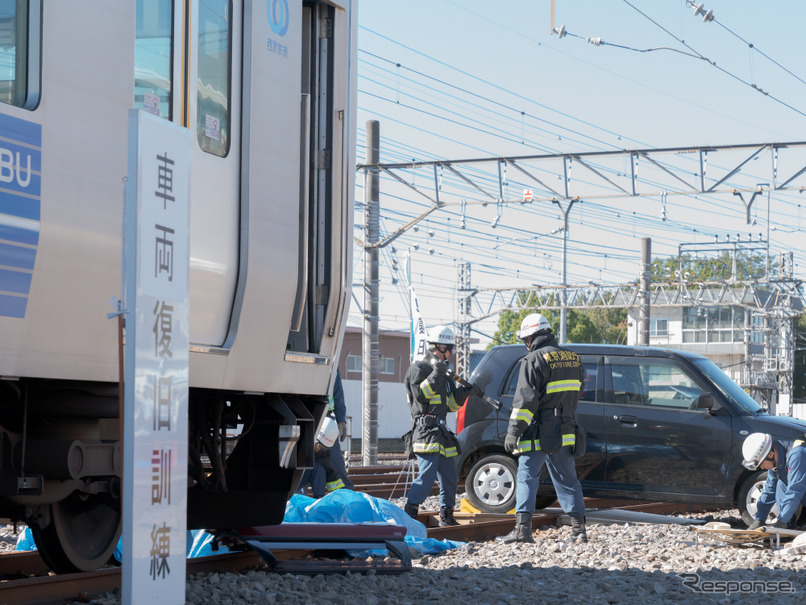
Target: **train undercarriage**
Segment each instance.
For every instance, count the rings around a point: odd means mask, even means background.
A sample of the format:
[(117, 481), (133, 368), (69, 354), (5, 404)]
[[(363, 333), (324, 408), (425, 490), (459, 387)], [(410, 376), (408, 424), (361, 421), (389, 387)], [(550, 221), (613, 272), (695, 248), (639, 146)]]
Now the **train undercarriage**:
[[(58, 574), (101, 568), (111, 560), (121, 534), (121, 508), (125, 492), (122, 472), (120, 402), (117, 384), (26, 379), (14, 380), (0, 379), (0, 517), (28, 524), (43, 560)], [(287, 500), (296, 488), (303, 470), (312, 465), (315, 427), (326, 409), (326, 398), (291, 395), (239, 393), (190, 388), (189, 405), (188, 498), (187, 529), (217, 529), (281, 523)]]

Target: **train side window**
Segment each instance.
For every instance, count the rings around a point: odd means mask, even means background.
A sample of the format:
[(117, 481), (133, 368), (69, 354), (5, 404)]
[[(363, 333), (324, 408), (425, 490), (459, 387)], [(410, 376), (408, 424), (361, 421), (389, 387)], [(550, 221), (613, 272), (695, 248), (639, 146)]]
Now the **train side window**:
[(197, 136), (200, 147), (205, 151), (222, 157), (226, 156), (229, 150), (231, 95), (232, 19), (232, 0), (208, 0), (199, 5), (199, 19), (197, 93)]
[(39, 0), (0, 0), (0, 102), (28, 109), (33, 109), (38, 105), (40, 94), (40, 58), (41, 4)]
[(135, 106), (166, 119), (172, 120), (172, 96), (173, 14), (173, 0), (137, 0), (136, 9), (135, 78)]

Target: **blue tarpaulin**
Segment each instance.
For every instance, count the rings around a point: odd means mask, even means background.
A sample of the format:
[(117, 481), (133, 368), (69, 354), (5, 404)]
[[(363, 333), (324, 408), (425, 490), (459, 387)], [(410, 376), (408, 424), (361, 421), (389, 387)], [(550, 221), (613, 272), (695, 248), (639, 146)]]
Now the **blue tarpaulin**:
[[(410, 548), (424, 554), (431, 554), (463, 546), (463, 542), (428, 538), (425, 526), (407, 515), (402, 509), (386, 500), (346, 489), (339, 489), (317, 500), (297, 493), (287, 502), (284, 522), (291, 523), (313, 522), (322, 523), (373, 523), (401, 525), (407, 527), (406, 543)], [(227, 547), (219, 546), (218, 552), (213, 552), (211, 544), (213, 536), (204, 530), (193, 530), (188, 532), (187, 543), (187, 554), (188, 558), (205, 556), (227, 552)], [(29, 528), (26, 527), (17, 539), (16, 551), (36, 550), (36, 547)], [(119, 542), (114, 554), (116, 560), (121, 561), (121, 543)]]

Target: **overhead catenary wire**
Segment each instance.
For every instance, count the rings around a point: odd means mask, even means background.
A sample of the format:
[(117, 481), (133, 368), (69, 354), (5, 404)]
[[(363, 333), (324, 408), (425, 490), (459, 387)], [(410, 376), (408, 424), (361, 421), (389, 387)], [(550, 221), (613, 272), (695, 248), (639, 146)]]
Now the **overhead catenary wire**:
[[(489, 221), (479, 218), (481, 210), (477, 207), (471, 211), (476, 216), (468, 214), (465, 218), (468, 228), (464, 231), (475, 239), (476, 247), (472, 256), (479, 259), (477, 272), (474, 265), (474, 276), (481, 278), (488, 273), (495, 275), (517, 275), (517, 271), (513, 272), (505, 266), (512, 259), (524, 261), (535, 251), (524, 246), (522, 250), (508, 252), (506, 255), (499, 254), (499, 258), (483, 253), (478, 249), (488, 245), (492, 246), (499, 240), (490, 235)], [(664, 223), (658, 218), (652, 215), (651, 205), (646, 203), (646, 212), (625, 212), (632, 230), (648, 230), (660, 227), (670, 236), (658, 235), (656, 241), (665, 241), (664, 247), (671, 251), (680, 240), (671, 234), (678, 233), (699, 234), (703, 237), (724, 236), (726, 229), (699, 229), (696, 221), (686, 221), (672, 220)], [(453, 268), (457, 258), (462, 258), (462, 242), (458, 235), (458, 225), (463, 218), (458, 208), (444, 208), (431, 217), (431, 225), (435, 226), (434, 231), (444, 237), (451, 236), (454, 249), (441, 251), (434, 255), (428, 257), (446, 268)], [(496, 137), (503, 141), (528, 141), (528, 137), (520, 132), (525, 124), (528, 130), (530, 117), (528, 111), (523, 114), (512, 105), (501, 104), (505, 107), (497, 106), (501, 110), (497, 114), (501, 121), (497, 123), (496, 118), (488, 118), (481, 121), (487, 126), (493, 124), (492, 132), (485, 135)], [(614, 226), (618, 213), (604, 205), (600, 209), (593, 202), (588, 202), (585, 207), (585, 219), (589, 222), (609, 223), (600, 225), (602, 234), (624, 235), (623, 231), (630, 230)], [(384, 86), (389, 93), (370, 91), (376, 98), (383, 97), (387, 103), (392, 99), (403, 99), (406, 95), (398, 91), (408, 76), (402, 76), (400, 72), (421, 78), (432, 84), (435, 81), (431, 75), (419, 76), (420, 70), (408, 70), (396, 62), (392, 71), (398, 73), (395, 77), (398, 83)], [(382, 153), (389, 152), (381, 161), (394, 161), (428, 157), (431, 151), (402, 144), (397, 141), (385, 141)], [(692, 211), (705, 200), (718, 213), (736, 213), (737, 205), (726, 202), (722, 199), (701, 195), (698, 200), (689, 203), (683, 198), (679, 198), (675, 207), (679, 209), (676, 218), (680, 218)], [(530, 216), (517, 208), (505, 208), (503, 219), (494, 233), (531, 234), (527, 223), (511, 219), (516, 216)], [(386, 217), (384, 231), (391, 232), (406, 222), (405, 218), (411, 218), (411, 214), (404, 211), (394, 210)], [(447, 285), (444, 271), (442, 277), (436, 279), (427, 275), (422, 287), (436, 292), (443, 291)], [(461, 116), (455, 115), (452, 119), (465, 127), (473, 121), (470, 111), (463, 111)], [(590, 259), (605, 257), (615, 261), (617, 255), (613, 254), (608, 257), (609, 253), (602, 248), (597, 251), (589, 251)], [(467, 187), (454, 179), (446, 173), (444, 177), (445, 183), (449, 183), (457, 190), (467, 192)], [(389, 197), (390, 202), (397, 201), (413, 209), (412, 199), (404, 196)], [(436, 133), (421, 125), (415, 124), (419, 131), (446, 140), (452, 137), (441, 137), (442, 133)], [(573, 237), (569, 242), (569, 254), (580, 254), (584, 251), (581, 245), (577, 249)], [(389, 66), (389, 62), (375, 53), (361, 53)], [(780, 194), (781, 202), (795, 208), (795, 203), (784, 194)], [(595, 266), (595, 263), (580, 258), (580, 269)], [(468, 142), (464, 137), (453, 137), (455, 143), (467, 146)], [(484, 155), (495, 155), (478, 145), (474, 147)], [(458, 87), (452, 89), (455, 97), (466, 96)], [(440, 298), (449, 306), (453, 301), (449, 295), (445, 295)], [(638, 258), (630, 252), (621, 255), (627, 259)], [(421, 177), (413, 170), (413, 178), (431, 178), (426, 173)], [(412, 104), (407, 110), (420, 113), (420, 109)], [(486, 109), (490, 116), (497, 115), (491, 107)], [(517, 181), (510, 175), (511, 186), (516, 187)], [(591, 146), (599, 146), (594, 140), (588, 138)], [(599, 137), (603, 145), (614, 145)], [(485, 101), (481, 98), (470, 96), (470, 100)], [(439, 92), (444, 98), (451, 99), (445, 92)], [(575, 229), (574, 216), (572, 216), (572, 233)], [(581, 269), (577, 274), (582, 278), (585, 274)], [(453, 218), (451, 229), (446, 223)], [(549, 217), (549, 213), (544, 213), (544, 220)], [(773, 209), (773, 220), (776, 216), (775, 208)], [(401, 249), (405, 243), (408, 239), (401, 242)], [(431, 96), (428, 101), (434, 106)], [(428, 205), (419, 202), (422, 208)], [(675, 208), (670, 208), (673, 217)], [(630, 277), (629, 273), (624, 273), (624, 277)], [(558, 260), (555, 256), (555, 269)], [(562, 130), (557, 136), (563, 136)], [(447, 286), (451, 287), (449, 278)], [(469, 99), (464, 101), (470, 105)], [(616, 272), (615, 279), (620, 276)], [(412, 127), (410, 122), (406, 127)], [(567, 140), (572, 140), (569, 134)], [(639, 232), (635, 237), (641, 236)], [(465, 248), (470, 247), (464, 243)], [(432, 92), (435, 87), (431, 86)]]

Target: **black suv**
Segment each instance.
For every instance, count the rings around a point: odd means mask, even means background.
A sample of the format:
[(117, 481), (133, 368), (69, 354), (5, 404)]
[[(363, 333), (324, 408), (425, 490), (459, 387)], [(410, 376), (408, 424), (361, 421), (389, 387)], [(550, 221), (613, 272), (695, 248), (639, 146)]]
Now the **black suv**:
[[(639, 501), (659, 501), (731, 506), (737, 505), (745, 521), (750, 523), (767, 471), (750, 472), (742, 466), (741, 446), (746, 435), (763, 431), (788, 444), (804, 435), (806, 423), (795, 419), (770, 415), (711, 361), (699, 354), (648, 347), (568, 344), (584, 363), (585, 377), (577, 410), (578, 423), (587, 431), (587, 452), (575, 461), (584, 496), (624, 498)], [(506, 512), (514, 509), (517, 462), (503, 448), (518, 376), (519, 363), (528, 350), (522, 345), (502, 345), (489, 350), (470, 378), (485, 388), (486, 394), (502, 402), (499, 412), (473, 395), (459, 413), (457, 424), (461, 453), (457, 460), (460, 477), (464, 477), (469, 501), (484, 512)], [(556, 498), (545, 468), (537, 499), (537, 508), (548, 506)]]

